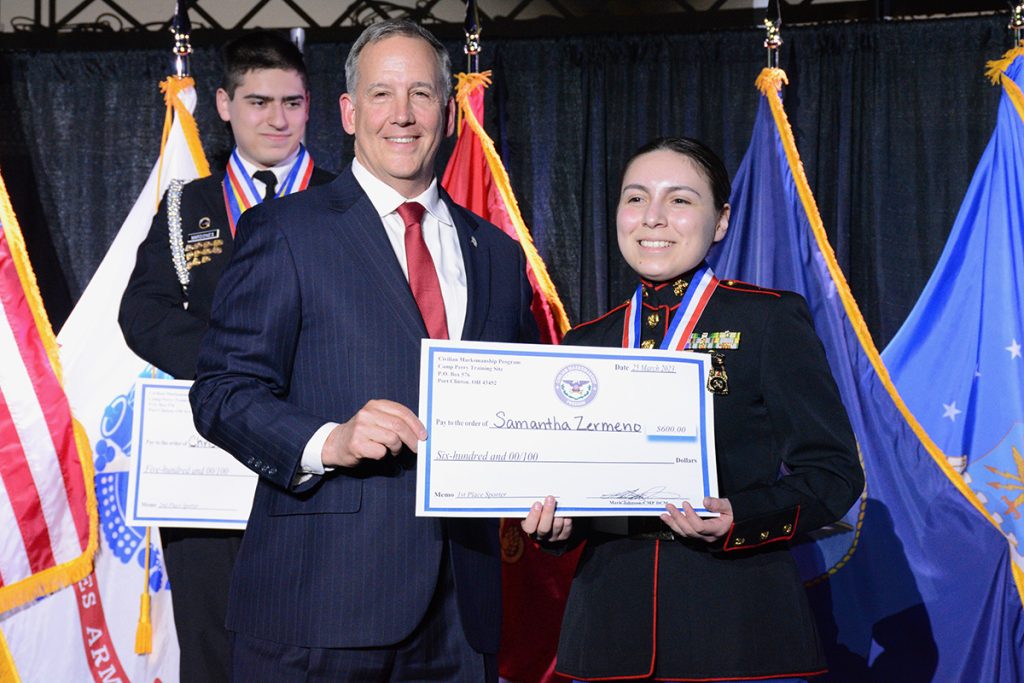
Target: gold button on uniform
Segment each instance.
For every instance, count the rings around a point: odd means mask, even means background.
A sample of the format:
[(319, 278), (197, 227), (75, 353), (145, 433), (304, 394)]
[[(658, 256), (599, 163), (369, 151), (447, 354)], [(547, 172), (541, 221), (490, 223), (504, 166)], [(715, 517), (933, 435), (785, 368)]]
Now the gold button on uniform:
[(641, 343), (641, 347), (645, 349), (653, 349), (655, 345), (654, 340), (643, 340)]
[(656, 327), (660, 320), (660, 315), (657, 313), (653, 313), (647, 316), (647, 325), (652, 328)]
[(793, 525), (791, 524), (784, 524), (783, 529), (784, 533), (789, 534), (791, 533), (793, 529)]
[(740, 546), (744, 544), (746, 540), (742, 537), (738, 537), (733, 540), (733, 545), (736, 546)]
[(768, 539), (770, 535), (770, 531), (762, 531), (760, 534), (760, 541), (764, 541)]

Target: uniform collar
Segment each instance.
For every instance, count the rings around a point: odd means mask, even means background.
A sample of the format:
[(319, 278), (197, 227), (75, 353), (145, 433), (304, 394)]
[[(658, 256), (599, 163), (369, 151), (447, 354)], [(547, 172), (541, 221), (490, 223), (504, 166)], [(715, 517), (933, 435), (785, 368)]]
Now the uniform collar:
[(664, 306), (673, 307), (678, 305), (685, 294), (696, 271), (702, 264), (676, 277), (663, 281), (652, 281), (641, 277), (641, 284), (643, 288), (643, 305), (656, 308)]

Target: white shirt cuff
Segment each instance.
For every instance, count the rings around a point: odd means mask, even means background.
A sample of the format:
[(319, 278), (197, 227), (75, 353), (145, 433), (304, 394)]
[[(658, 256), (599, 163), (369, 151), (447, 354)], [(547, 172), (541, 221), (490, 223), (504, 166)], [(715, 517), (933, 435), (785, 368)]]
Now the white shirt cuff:
[(338, 423), (328, 422), (320, 427), (309, 440), (304, 449), (300, 465), (300, 471), (304, 474), (309, 474), (322, 475), (326, 471), (330, 471), (334, 467), (325, 467), (322, 461), (322, 451), (325, 443), (329, 435), (334, 428), (338, 426)]

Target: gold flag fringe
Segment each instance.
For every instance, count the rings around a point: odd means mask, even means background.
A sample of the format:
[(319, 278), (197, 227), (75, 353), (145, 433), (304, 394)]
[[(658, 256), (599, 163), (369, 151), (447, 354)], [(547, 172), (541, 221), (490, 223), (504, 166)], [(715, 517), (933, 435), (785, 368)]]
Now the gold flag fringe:
[[(175, 113), (180, 124), (191, 156), (200, 178), (210, 175), (209, 165), (202, 148), (197, 125), (192, 115), (179, 97), (180, 92), (188, 88), (194, 87), (194, 80), (190, 77), (184, 77), (170, 76), (159, 84), (160, 89), (164, 96), (166, 107), (165, 118), (160, 147), (160, 155), (158, 165), (158, 176), (157, 191), (159, 195), (162, 179), (164, 150), (169, 136)], [(156, 203), (158, 206), (161, 196), (156, 196)]]
[(5, 638), (3, 632), (0, 630), (0, 683), (21, 683), (21, 679), (18, 673)]
[[(781, 84), (788, 82), (781, 70), (765, 68), (757, 80), (758, 86), (775, 84), (762, 90), (768, 100), (797, 190), (820, 251), (824, 259), (851, 324), (865, 353), (888, 394), (935, 463), (962, 495), (998, 530), (999, 525), (959, 474), (950, 465), (945, 455), (932, 440), (908, 408), (896, 389), (865, 324), (863, 317), (835, 257), (797, 150), (793, 133), (779, 95)], [(1024, 573), (1011, 558), (1010, 564), (1020, 599), (1024, 602)]]
[(509, 214), (529, 264), (537, 280), (539, 286), (551, 309), (554, 320), (560, 332), (564, 334), (570, 327), (564, 308), (544, 263), (535, 246), (529, 231), (522, 218), (517, 201), (512, 190), (509, 177), (491, 139), (475, 116), (469, 104), (469, 95), (477, 87), (487, 87), (490, 83), (491, 71), (479, 73), (458, 73), (457, 78), (456, 99), (461, 120), (465, 121), (480, 140), (487, 163)]

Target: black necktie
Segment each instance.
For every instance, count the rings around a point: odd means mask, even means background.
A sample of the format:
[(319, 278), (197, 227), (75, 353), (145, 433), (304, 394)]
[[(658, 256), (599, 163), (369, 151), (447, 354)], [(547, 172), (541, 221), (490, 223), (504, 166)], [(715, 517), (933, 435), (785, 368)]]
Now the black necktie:
[(254, 179), (261, 181), (265, 185), (265, 189), (263, 199), (266, 200), (274, 197), (277, 184), (277, 176), (271, 170), (258, 170), (253, 175)]

